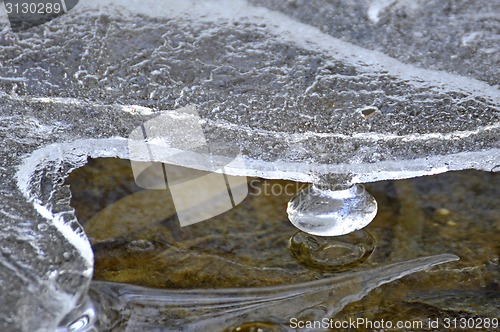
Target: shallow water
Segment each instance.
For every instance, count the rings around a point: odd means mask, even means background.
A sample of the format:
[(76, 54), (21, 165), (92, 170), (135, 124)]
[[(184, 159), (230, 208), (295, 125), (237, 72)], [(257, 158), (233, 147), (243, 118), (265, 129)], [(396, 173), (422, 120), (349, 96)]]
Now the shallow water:
[[(250, 287), (288, 284), (334, 276), (343, 270), (297, 260), (289, 249), (289, 239), (298, 232), (287, 219), (286, 207), (288, 200), (308, 184), (277, 180), (248, 179), (250, 195), (237, 207), (208, 221), (182, 228), (178, 224), (169, 191), (140, 190), (134, 183), (129, 161), (116, 159), (96, 159), (71, 174), (68, 179), (73, 195), (71, 203), (92, 242), (96, 261), (94, 279), (129, 283), (142, 286), (171, 289)], [(474, 171), (461, 171), (407, 180), (377, 182), (366, 185), (366, 189), (377, 199), (379, 210), (375, 220), (363, 230), (374, 239), (374, 252), (354, 264), (346, 264), (344, 270), (358, 270), (419, 257), (447, 253), (458, 255), (462, 260), (436, 267), (427, 272), (420, 272), (380, 287), (361, 300), (349, 305), (336, 315), (336, 321), (362, 317), (372, 320), (401, 320), (424, 321), (436, 318), (473, 318), (498, 316), (500, 312), (499, 296), (500, 268), (500, 209), (498, 205), (499, 174)], [(342, 253), (328, 252), (327, 259), (337, 259)], [(445, 300), (454, 298), (453, 305)]]

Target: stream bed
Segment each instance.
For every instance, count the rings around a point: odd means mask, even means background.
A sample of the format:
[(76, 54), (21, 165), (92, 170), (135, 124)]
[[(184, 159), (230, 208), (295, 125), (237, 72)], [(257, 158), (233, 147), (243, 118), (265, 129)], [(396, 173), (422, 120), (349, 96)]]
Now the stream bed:
[[(497, 319), (500, 312), (500, 209), (497, 203), (500, 174), (477, 171), (462, 171), (404, 180), (378, 182), (366, 184), (366, 188), (379, 202), (379, 211), (374, 221), (360, 232), (364, 234), (346, 242), (357, 241), (356, 245), (371, 247), (363, 258), (350, 264), (349, 250), (335, 246), (323, 245), (343, 238), (313, 236), (298, 231), (287, 219), (286, 204), (297, 192), (309, 184), (288, 181), (248, 178), (249, 196), (235, 208), (204, 222), (180, 228), (170, 195), (167, 190), (143, 190), (135, 185), (129, 161), (114, 158), (92, 159), (86, 166), (73, 172), (68, 179), (72, 193), (71, 203), (93, 246), (95, 257), (94, 279), (167, 289), (211, 289), (286, 285), (313, 280), (418, 257), (448, 253), (459, 256), (460, 260), (414, 274), (376, 289), (363, 299), (350, 304), (334, 316), (335, 321), (347, 321), (360, 318), (373, 321), (421, 321), (425, 324), (434, 319)], [(310, 240), (309, 252), (294, 253), (289, 241), (301, 233)], [(257, 331), (258, 324), (253, 330), (249, 324), (246, 331)]]

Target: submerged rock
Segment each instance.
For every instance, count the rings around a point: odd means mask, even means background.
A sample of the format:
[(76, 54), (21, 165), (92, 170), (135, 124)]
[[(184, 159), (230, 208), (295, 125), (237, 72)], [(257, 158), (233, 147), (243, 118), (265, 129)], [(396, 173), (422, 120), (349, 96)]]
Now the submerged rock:
[(413, 303), (418, 303), (430, 306), (443, 311), (448, 311), (475, 315), (480, 317), (495, 318), (499, 318), (500, 308), (500, 294), (498, 291), (478, 290), (448, 290), (446, 291), (438, 291), (419, 293), (413, 295), (407, 299), (408, 302)]

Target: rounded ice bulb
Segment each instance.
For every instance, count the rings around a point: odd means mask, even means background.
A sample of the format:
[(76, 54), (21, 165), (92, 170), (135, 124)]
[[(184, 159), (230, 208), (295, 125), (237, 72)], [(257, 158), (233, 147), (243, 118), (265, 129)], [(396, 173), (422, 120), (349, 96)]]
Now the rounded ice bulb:
[(289, 201), (287, 209), (288, 216), (291, 223), (301, 230), (307, 233), (322, 236), (337, 236), (347, 234), (366, 226), (374, 219), (377, 212), (377, 203), (374, 197), (366, 191), (363, 185), (356, 184), (350, 187), (339, 190), (321, 189), (313, 185), (301, 191), (293, 198)]

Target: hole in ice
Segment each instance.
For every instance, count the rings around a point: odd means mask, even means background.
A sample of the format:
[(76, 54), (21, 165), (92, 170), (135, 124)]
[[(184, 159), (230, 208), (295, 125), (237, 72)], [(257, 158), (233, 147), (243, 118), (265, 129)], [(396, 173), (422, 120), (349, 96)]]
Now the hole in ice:
[[(291, 254), (287, 246), (289, 240), (297, 231), (288, 220), (284, 208), (288, 201), (306, 184), (277, 180), (250, 179), (249, 186), (250, 195), (234, 209), (209, 221), (182, 228), (177, 226), (176, 216), (167, 209), (171, 201), (168, 192), (156, 190), (147, 191), (136, 188), (130, 170), (130, 161), (105, 159), (92, 162), (71, 174), (72, 203), (94, 246), (96, 260), (94, 285), (101, 285), (98, 280), (114, 281), (159, 288), (209, 288), (211, 292), (226, 287), (287, 285), (331, 276), (335, 269), (312, 268), (298, 262)], [(449, 173), (407, 180), (404, 187), (401, 181), (385, 181), (366, 185), (380, 204), (377, 219), (366, 228), (376, 240), (377, 249), (363, 257), (357, 264), (366, 258), (360, 276), (369, 276), (374, 266), (435, 253), (452, 252), (465, 257), (461, 261), (430, 274), (422, 274), (374, 293), (358, 304), (346, 308), (339, 315), (357, 315), (370, 309), (378, 319), (386, 308), (397, 313), (402, 304), (406, 312), (411, 309), (401, 300), (408, 290), (415, 291), (455, 287), (457, 282), (475, 287), (481, 282), (488, 287), (493, 287), (499, 262), (493, 259), (498, 251), (498, 237), (491, 232), (498, 224), (497, 209), (498, 174), (469, 171)], [(310, 255), (316, 254), (320, 245), (326, 243), (327, 250), (314, 258), (321, 264), (335, 262), (335, 247), (330, 245), (330, 240), (342, 240), (343, 236), (335, 237), (315, 237), (318, 246), (311, 249)], [(246, 327), (245, 322), (269, 322), (272, 315), (258, 317), (245, 317), (243, 321), (219, 326)], [(460, 215), (461, 222), (452, 228), (446, 224), (450, 216)], [(478, 269), (465, 275), (455, 272), (468, 266)], [(340, 291), (327, 293), (329, 299), (349, 288), (344, 286)], [(295, 316), (300, 318), (299, 311), (312, 305), (298, 305)], [(435, 212), (443, 206), (450, 211), (450, 215)], [(316, 317), (316, 309), (303, 313), (307, 317)], [(138, 192), (143, 192), (132, 200), (122, 200)], [(156, 207), (164, 208), (156, 220)], [(130, 250), (130, 243), (135, 242), (132, 246), (148, 250)], [(194, 300), (207, 299), (204, 292)], [(155, 296), (163, 290), (151, 290), (151, 295)], [(110, 214), (99, 213), (109, 207)], [(347, 253), (343, 245), (338, 252)], [(175, 301), (179, 293), (172, 293)], [(422, 312), (423, 317), (427, 317), (429, 312)], [(471, 246), (479, 250), (470, 252)]]
[(380, 114), (380, 112), (377, 108), (373, 107), (366, 107), (368, 108), (361, 109), (361, 113), (364, 118), (367, 119), (371, 118), (379, 114)]
[[(209, 288), (269, 286), (317, 279), (317, 271), (313, 271), (298, 263), (289, 253), (286, 242), (298, 230), (289, 223), (285, 208), (288, 201), (307, 185), (299, 182), (248, 178), (248, 196), (235, 207), (209, 219), (181, 228), (176, 211), (172, 191), (168, 187), (161, 190), (142, 189), (135, 184), (129, 160), (101, 159), (90, 161), (86, 166), (71, 174), (69, 180), (73, 194), (72, 201), (78, 217), (91, 241), (95, 257), (94, 279), (129, 283), (143, 286), (163, 288)], [(196, 180), (200, 177), (182, 177), (187, 181)]]

